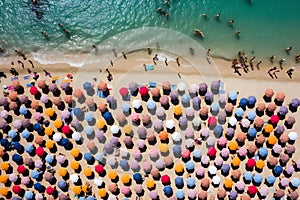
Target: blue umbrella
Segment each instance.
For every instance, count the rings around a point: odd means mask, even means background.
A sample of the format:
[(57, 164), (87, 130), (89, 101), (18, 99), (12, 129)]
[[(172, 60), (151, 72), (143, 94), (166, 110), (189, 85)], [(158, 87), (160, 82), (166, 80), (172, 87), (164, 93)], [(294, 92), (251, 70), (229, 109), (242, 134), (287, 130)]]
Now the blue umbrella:
[(38, 172), (35, 168), (31, 173), (31, 177), (34, 179), (38, 179), (40, 175), (39, 170)]
[(120, 159), (120, 167), (124, 170), (129, 168), (129, 165), (127, 160), (126, 159), (122, 159), (121, 161)]
[(8, 148), (10, 144), (10, 143), (6, 138), (2, 138), (4, 139), (1, 139), (1, 146), (2, 146), (6, 148)]
[(47, 154), (46, 158), (45, 156), (45, 161), (49, 163), (52, 163), (54, 160), (54, 156), (51, 154)]
[(246, 108), (246, 107), (248, 104), (248, 100), (245, 98), (241, 98), (239, 103), (240, 107), (245, 108)]
[(186, 169), (189, 171), (194, 169), (194, 162), (192, 161), (188, 161), (185, 165)]
[(290, 182), (290, 183), (294, 188), (298, 188), (300, 184), (300, 182), (299, 178), (292, 178)]
[(182, 103), (189, 103), (190, 101), (190, 95), (188, 94), (183, 94), (182, 97)]
[(67, 185), (67, 183), (63, 180), (59, 180), (57, 185), (59, 185), (57, 186), (61, 189), (65, 189)]
[(28, 137), (29, 139), (30, 133), (29, 131), (25, 129), (26, 130), (23, 130), (21, 134), (23, 138), (27, 139)]
[(94, 117), (93, 113), (89, 112), (85, 114), (85, 119), (88, 123), (89, 122), (93, 121)]
[(84, 90), (88, 91), (92, 89), (92, 84), (89, 82), (85, 82), (83, 85)]
[(19, 163), (23, 160), (21, 156), (18, 154), (13, 154), (12, 159), (14, 162)]
[(275, 180), (276, 182), (276, 177), (274, 175), (270, 175), (266, 178), (266, 182), (271, 185), (274, 184)]
[(86, 198), (84, 197), (79, 197), (79, 199), (77, 200), (86, 200)]
[(175, 180), (175, 185), (178, 187), (182, 187), (184, 184), (183, 178), (181, 177), (176, 177)]
[(85, 126), (84, 129), (84, 131), (86, 135), (90, 135), (94, 132), (92, 127), (90, 126)]
[(27, 110), (26, 106), (22, 105), (21, 107), (20, 105), (19, 111), (21, 115), (26, 115), (27, 114)]
[(214, 133), (216, 137), (221, 137), (221, 136), (223, 132), (223, 127), (221, 125), (217, 125), (214, 129)]
[(140, 173), (136, 173), (133, 175), (133, 179), (137, 182), (135, 183), (141, 184), (143, 181), (142, 175)]
[(247, 116), (247, 118), (251, 121), (253, 121), (256, 117), (256, 112), (251, 110), (252, 111), (248, 111)]
[(84, 159), (89, 162), (90, 161), (94, 158), (93, 157), (91, 153), (89, 152), (85, 153), (84, 154)]
[(228, 164), (223, 164), (221, 168), (221, 171), (226, 174), (227, 173), (228, 173), (230, 169), (230, 165)]
[(212, 102), (213, 100), (213, 94), (211, 92), (207, 91), (205, 95), (205, 101), (209, 101)]
[(107, 121), (108, 121), (112, 119), (112, 114), (110, 112), (106, 112), (103, 114), (103, 118)]
[(254, 105), (256, 102), (257, 101), (255, 96), (248, 96), (247, 102), (248, 100), (248, 105)]
[(69, 141), (70, 140), (66, 138), (62, 138), (59, 143), (60, 143), (60, 145), (64, 147), (68, 147), (70, 143)]
[(123, 103), (121, 107), (122, 107), (123, 112), (128, 112), (130, 109), (130, 105), (127, 103)]
[(34, 195), (32, 191), (26, 191), (24, 195), (24, 198), (25, 196), (26, 200), (29, 200), (33, 198), (33, 194)]
[(22, 150), (22, 146), (23, 147), (19, 142), (15, 142), (13, 143), (14, 149), (16, 149), (18, 151)]
[(237, 99), (238, 93), (234, 91), (230, 91), (232, 92), (229, 92), (228, 97), (230, 99), (233, 101)]
[(242, 117), (244, 114), (244, 110), (241, 108), (237, 108), (235, 112), (235, 115), (239, 117)]
[(8, 133), (8, 137), (12, 139), (13, 139), (18, 135), (16, 131), (14, 130), (10, 130)]
[(163, 190), (166, 196), (168, 197), (172, 195), (173, 194), (173, 190), (171, 186), (165, 186)]
[(211, 110), (215, 112), (218, 112), (220, 107), (218, 102), (213, 102), (210, 106)]
[(260, 174), (255, 174), (253, 177), (253, 181), (258, 184), (260, 184), (262, 182), (263, 178), (264, 177)]
[(43, 189), (43, 187), (41, 183), (38, 182), (34, 184), (34, 189), (38, 191), (42, 191)]
[(201, 158), (201, 154), (202, 154), (200, 150), (199, 149), (195, 149), (193, 152), (193, 157), (196, 158)]
[(148, 100), (147, 103), (147, 108), (150, 110), (155, 109), (156, 106), (155, 101), (151, 100)]
[(244, 174), (244, 179), (247, 181), (251, 181), (252, 177), (253, 177), (252, 172), (248, 171)]
[(265, 157), (268, 155), (268, 149), (264, 147), (260, 148), (258, 154), (260, 155), (258, 156)]
[(94, 156), (95, 160), (97, 160), (99, 162), (103, 161), (104, 157), (104, 154), (100, 152), (96, 153)]
[(96, 198), (92, 196), (88, 196), (86, 200), (96, 200)]
[(187, 179), (187, 186), (191, 188), (195, 186), (195, 179), (191, 177)]
[(283, 170), (281, 166), (277, 165), (279, 166), (275, 166), (273, 170), (274, 175), (277, 176), (281, 174)]
[(81, 116), (84, 114), (80, 108), (74, 108), (73, 112), (76, 117)]
[(31, 144), (26, 144), (24, 148), (27, 153), (31, 153), (34, 149), (34, 146)]
[(256, 129), (252, 127), (252, 129), (251, 127), (248, 131), (248, 136), (252, 138), (256, 137), (257, 131)]
[(180, 157), (181, 156), (181, 152), (182, 152), (181, 146), (177, 145), (173, 147), (173, 153), (175, 157)]
[(178, 190), (175, 192), (176, 198), (181, 199), (183, 199), (185, 196), (185, 194), (183, 190)]
[(41, 124), (37, 123), (35, 123), (34, 126), (34, 130), (36, 131), (40, 131), (41, 129)]

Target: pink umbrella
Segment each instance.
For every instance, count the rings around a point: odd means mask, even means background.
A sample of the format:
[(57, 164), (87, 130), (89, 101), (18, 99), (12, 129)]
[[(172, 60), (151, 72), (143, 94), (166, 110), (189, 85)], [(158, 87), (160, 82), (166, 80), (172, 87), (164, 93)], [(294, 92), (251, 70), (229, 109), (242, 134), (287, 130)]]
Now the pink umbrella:
[(39, 168), (40, 169), (43, 165), (44, 164), (42, 160), (36, 160), (34, 164), (35, 166), (35, 168)]
[(238, 151), (239, 156), (243, 157), (247, 155), (247, 149), (244, 147), (240, 147)]
[(220, 154), (223, 158), (227, 158), (229, 156), (230, 152), (231, 151), (227, 148), (223, 148), (220, 153)]
[(14, 173), (13, 173), (9, 175), (9, 181), (13, 182), (13, 183), (17, 181), (18, 180), (18, 176)]
[(87, 150), (93, 151), (96, 147), (94, 140), (92, 140), (88, 141), (88, 143), (86, 145), (86, 147), (89, 149)]
[(134, 149), (132, 153), (132, 155), (135, 159), (139, 159), (141, 156), (142, 155), (139, 149)]
[(199, 200), (206, 200), (207, 198), (207, 191), (201, 190), (200, 191), (198, 194), (198, 196)]
[(66, 159), (64, 155), (58, 155), (56, 158), (58, 163), (61, 164), (65, 163)]
[(157, 191), (153, 190), (151, 191), (150, 192), (149, 197), (152, 199), (157, 199), (158, 198), (158, 194)]
[(137, 194), (141, 194), (143, 191), (143, 186), (139, 184), (135, 185), (134, 189)]
[(36, 121), (40, 121), (42, 118), (42, 117), (41, 113), (37, 112), (35, 112), (33, 116), (33, 117)]
[(200, 132), (201, 136), (205, 138), (209, 136), (210, 131), (209, 128), (204, 128), (200, 130)]
[(22, 126), (22, 121), (20, 120), (15, 120), (13, 123), (13, 127), (16, 129), (20, 129)]
[(132, 160), (132, 162), (131, 160), (129, 164), (132, 169), (133, 170), (137, 170), (139, 167), (139, 162), (135, 160)]
[(81, 98), (83, 95), (83, 91), (81, 89), (77, 88), (75, 90), (74, 88), (73, 95), (77, 98)]
[(132, 138), (129, 136), (125, 136), (123, 140), (123, 141), (126, 146), (130, 146), (132, 143)]
[(167, 95), (164, 95), (160, 97), (159, 101), (161, 105), (168, 105), (169, 101), (169, 99)]
[(286, 163), (289, 161), (290, 157), (289, 155), (285, 154), (281, 154), (280, 157), (280, 161), (285, 164)]
[(60, 106), (62, 102), (62, 101), (61, 97), (53, 97), (52, 100), (53, 104), (57, 106)]
[(188, 197), (191, 199), (195, 199), (197, 196), (197, 192), (193, 189), (189, 189), (187, 193)]
[(245, 184), (243, 181), (238, 181), (236, 184), (236, 188), (240, 191), (244, 191), (246, 185)]
[(293, 174), (295, 170), (293, 166), (294, 165), (287, 165), (285, 171), (288, 175), (292, 175)]
[(210, 161), (209, 157), (207, 156), (203, 156), (201, 159), (201, 163), (204, 165), (208, 165)]
[(45, 104), (48, 103), (49, 100), (48, 95), (44, 94), (43, 93), (40, 99), (41, 102)]
[(155, 164), (158, 169), (164, 169), (165, 167), (165, 163), (163, 159), (160, 159), (156, 161)]
[(129, 93), (128, 88), (124, 87), (123, 87), (119, 89), (119, 92), (121, 96), (127, 96)]
[(160, 107), (158, 107), (156, 111), (156, 115), (160, 117), (164, 116), (165, 115), (165, 111), (164, 108)]
[(185, 159), (190, 158), (190, 156), (191, 152), (187, 149), (186, 149), (182, 152), (181, 156), (183, 156), (181, 157)]
[(116, 119), (119, 123), (119, 124), (123, 124), (126, 120), (126, 115), (125, 117), (124, 113), (120, 112), (122, 113), (117, 114)]
[(231, 174), (231, 175), (234, 180), (238, 180), (239, 179), (241, 175), (241, 171), (238, 169), (234, 170), (233, 170)]
[(133, 122), (137, 122), (139, 119), (139, 114), (137, 113), (132, 113), (130, 116), (130, 117)]
[(23, 185), (28, 185), (30, 182), (31, 181), (29, 177), (22, 177), (21, 182)]
[(130, 194), (131, 192), (131, 190), (129, 186), (123, 186), (121, 189), (121, 193), (126, 196)]
[(217, 120), (215, 116), (210, 116), (208, 119), (208, 125), (211, 126), (215, 126), (217, 124)]
[(147, 114), (146, 114), (142, 116), (142, 123), (145, 125), (147, 125), (151, 123), (151, 116)]
[(190, 127), (188, 127), (185, 132), (185, 136), (189, 138), (195, 137), (194, 136), (194, 130)]
[(227, 142), (227, 138), (223, 136), (221, 137), (217, 140), (218, 145), (223, 147), (226, 146)]
[(145, 161), (142, 163), (142, 167), (145, 172), (150, 172), (152, 169), (152, 165), (150, 161)]
[(85, 102), (88, 107), (94, 106), (95, 104), (94, 99), (89, 97), (85, 99), (87, 100)]
[(287, 187), (289, 184), (289, 179), (284, 177), (285, 178), (281, 178), (280, 181), (280, 183), (282, 187)]
[(279, 154), (281, 153), (282, 149), (281, 145), (277, 144), (275, 144), (272, 149), (274, 153)]
[(155, 148), (151, 149), (149, 151), (149, 156), (153, 159), (157, 159), (159, 156), (159, 151)]
[(222, 166), (223, 162), (223, 158), (221, 157), (216, 157), (215, 162), (214, 162), (217, 167), (218, 167)]
[(137, 147), (141, 149), (145, 147), (145, 140), (139, 139), (136, 141), (136, 145), (139, 146)]
[(69, 118), (70, 116), (70, 112), (67, 110), (63, 110), (61, 113), (61, 118), (64, 120)]
[(160, 175), (159, 169), (155, 168), (151, 170), (151, 173), (150, 173), (153, 178), (157, 179), (161, 176)]

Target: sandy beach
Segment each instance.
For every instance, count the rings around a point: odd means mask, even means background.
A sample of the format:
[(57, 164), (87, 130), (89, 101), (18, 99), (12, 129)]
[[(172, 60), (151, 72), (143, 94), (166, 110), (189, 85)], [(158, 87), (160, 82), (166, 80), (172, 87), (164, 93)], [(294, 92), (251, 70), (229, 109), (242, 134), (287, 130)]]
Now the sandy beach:
[[(176, 62), (177, 55), (159, 51), (153, 51), (150, 56), (146, 51), (138, 51), (126, 54), (127, 60), (120, 56), (113, 59), (113, 67), (108, 63), (102, 63), (86, 65), (80, 68), (70, 66), (64, 63), (49, 65), (43, 65), (35, 61), (32, 69), (26, 60), (24, 70), (16, 62), (21, 58), (14, 58), (15, 67), (20, 74), (17, 78), (25, 89), (25, 94), (31, 97), (27, 85), (32, 79), (32, 73), (28, 74), (27, 68), (40, 74), (39, 79), (45, 79), (48, 85), (51, 81), (51, 77), (45, 77), (44, 69), (50, 72), (52, 76), (59, 76), (57, 84), (63, 83), (66, 79), (71, 81), (70, 85), (76, 88), (81, 88), (85, 82), (89, 82), (96, 87), (100, 81), (106, 82), (110, 91), (110, 95), (114, 97), (118, 103), (116, 109), (108, 108), (115, 117), (122, 111), (122, 102), (132, 103), (133, 98), (141, 100), (140, 96), (131, 97), (130, 101), (123, 101), (119, 93), (120, 87), (127, 87), (132, 82), (149, 86), (149, 82), (155, 82), (160, 90), (164, 81), (169, 81), (175, 88), (180, 81), (186, 84), (186, 92), (191, 85), (206, 82), (209, 88), (213, 80), (222, 82), (226, 96), (231, 91), (239, 91), (238, 100), (252, 95), (256, 97), (258, 102), (264, 102), (263, 96), (267, 88), (272, 88), (275, 93), (284, 91), (285, 97), (283, 105), (287, 105), (294, 98), (299, 98), (298, 88), (300, 81), (300, 72), (296, 70), (293, 75), (293, 79), (289, 79), (285, 71), (291, 66), (284, 66), (284, 70), (277, 73), (278, 79), (271, 79), (267, 74), (268, 67), (265, 65), (273, 66), (265, 63), (260, 70), (255, 69), (246, 74), (241, 71), (242, 76), (233, 73), (231, 62), (220, 59), (207, 58), (211, 61), (211, 68), (198, 66), (194, 66), (187, 60), (180, 58), (180, 67)], [(174, 119), (173, 106), (166, 110), (166, 119), (175, 121), (175, 131), (181, 132), (183, 140), (180, 145), (185, 150), (184, 130), (179, 127), (178, 121)], [(158, 149), (162, 142), (158, 140), (155, 145), (150, 145), (146, 142), (146, 150), (142, 155), (142, 162), (150, 161), (155, 167), (155, 162), (149, 156), (149, 149)], [(99, 188), (94, 184), (94, 178), (88, 178), (80, 171), (79, 175), (84, 186), (88, 181), (92, 187), (92, 193), (96, 198), (101, 199), (97, 193)], [(86, 146), (90, 139), (82, 131), (82, 146), (70, 139), (71, 143), (83, 154), (89, 151)], [(160, 171), (161, 176), (166, 174), (171, 177), (171, 186), (175, 194), (177, 187), (174, 180), (177, 176), (173, 167), (169, 168)], [(107, 172), (114, 170), (121, 176), (127, 173), (131, 178), (135, 172), (130, 169), (126, 171), (118, 165), (115, 169), (107, 164), (103, 166)], [(8, 75), (6, 79), (1, 78), (1, 91), (4, 85), (10, 86), (12, 77), (9, 73), (10, 65), (3, 65), (0, 69)], [(169, 132), (169, 154), (175, 164), (184, 164), (181, 157), (173, 157), (173, 149), (172, 134)], [(195, 171), (189, 173), (185, 170), (181, 176), (186, 181), (189, 175), (196, 179), (195, 191), (201, 191), (201, 179), (196, 178)], [(290, 112), (286, 115), (296, 118), (296, 122), (292, 129), (287, 129), (286, 133), (293, 131), (300, 133), (299, 121), (300, 117), (299, 111), (294, 113)], [(300, 142), (298, 138), (293, 145), (296, 149), (287, 165), (291, 165), (293, 160), (298, 161), (300, 157)], [(135, 125), (130, 119), (130, 117), (126, 117), (128, 123), (132, 128), (132, 139), (134, 143), (139, 140), (137, 129), (140, 125)], [(74, 160), (69, 150), (65, 150), (62, 146), (56, 144), (57, 150), (54, 155), (64, 154), (69, 162)], [(107, 175), (102, 177), (95, 173), (95, 178), (101, 177), (105, 184), (104, 187), (107, 192), (106, 198), (113, 199), (113, 195), (108, 190), (108, 185), (112, 183)], [(217, 199), (218, 187), (213, 187), (211, 183), (207, 190), (207, 199)], [(140, 170), (145, 179), (143, 186), (145, 193), (140, 199), (149, 199), (150, 190), (146, 188), (145, 181), (152, 179), (150, 175), (145, 176), (144, 171)], [(209, 150), (204, 139), (201, 144), (195, 144), (195, 149), (201, 150), (202, 157), (206, 155)], [(163, 192), (164, 186), (158, 179), (155, 190), (159, 194), (159, 199), (167, 199)], [(153, 64), (152, 58), (157, 52), (159, 59), (153, 70), (145, 71), (144, 64)], [(89, 165), (83, 158), (78, 161), (82, 169), (90, 168), (94, 170), (98, 162)], [(102, 152), (105, 142), (98, 141), (95, 137), (93, 140), (97, 148), (93, 155), (98, 152)], [(119, 164), (121, 159), (120, 149), (105, 157), (106, 159), (114, 157)], [(273, 188), (271, 187), (268, 196), (264, 199), (270, 199), (278, 188), (279, 178), (277, 178)], [(13, 172), (16, 173), (17, 165), (10, 157), (17, 151), (13, 150), (7, 152), (10, 156), (9, 164), (13, 167)], [(90, 96), (97, 105), (107, 102), (105, 98), (100, 98), (96, 95)], [(260, 174), (265, 178), (273, 173), (271, 169), (265, 166)], [(246, 171), (245, 166), (248, 157), (241, 161), (239, 169), (243, 175)], [(110, 129), (111, 125), (107, 125), (106, 142), (114, 136)], [(137, 199), (133, 187), (137, 184), (132, 180), (130, 187), (133, 194), (127, 199)], [(219, 169), (216, 174), (221, 177), (220, 187), (224, 183), (225, 179), (230, 178), (230, 174), (224, 178)], [(72, 191), (74, 184), (70, 183), (70, 199), (79, 199)], [(146, 102), (141, 101), (144, 109), (139, 115), (148, 115)], [(123, 140), (127, 134), (120, 134), (119, 140), (121, 148), (125, 147)], [(104, 118), (98, 110), (93, 114), (96, 120)], [(113, 79), (110, 83), (106, 78), (107, 74), (106, 69), (112, 74)], [(13, 116), (13, 120), (22, 120), (23, 116), (15, 116), (12, 111), (8, 111)], [(244, 147), (247, 148), (255, 142), (246, 140)], [(74, 170), (68, 164), (67, 169), (70, 175), (74, 174)], [(53, 106), (59, 119), (61, 112), (57, 107)], [(207, 121), (202, 121), (201, 129), (208, 127)], [(267, 123), (269, 116), (263, 114), (261, 118)], [(46, 187), (51, 186), (49, 182), (42, 180), (42, 184)], [(158, 135), (151, 125), (146, 132), (153, 132)], [(187, 199), (188, 188), (184, 185), (183, 190)], [(82, 107), (86, 104), (77, 102), (74, 107)], [(74, 75), (72, 80), (66, 78), (67, 73)], [(214, 95), (214, 101), (219, 101), (220, 94)], [(81, 121), (83, 128), (90, 125), (85, 121)], [(21, 137), (20, 143), (25, 146), (27, 141)], [(62, 167), (58, 164), (52, 167), (57, 171)], [(195, 162), (195, 169), (201, 166), (201, 162)], [(195, 130), (195, 138), (200, 136), (199, 130)], [(128, 149), (129, 156), (137, 148)], [(159, 119), (155, 114), (150, 116), (152, 120)], [(122, 200), (125, 196), (120, 193), (116, 196)], [(231, 156), (224, 162), (230, 164), (232, 160)], [(300, 178), (298, 170), (292, 177)], [(115, 122), (123, 133), (124, 127)], [(63, 179), (56, 173), (54, 175), (57, 180)], [(193, 127), (192, 121), (188, 120), (188, 127)], [(124, 184), (119, 181), (117, 187), (122, 188)], [(52, 138), (44, 134), (43, 139), (47, 140)], [(226, 132), (228, 127), (226, 123), (222, 132)], [(214, 160), (210, 160), (209, 166), (214, 166)], [(208, 177), (208, 168), (205, 168), (205, 177)], [(285, 196), (288, 196), (288, 187), (285, 187)], [(201, 107), (207, 106), (202, 98)], [(168, 67), (164, 61), (166, 56), (168, 60)], [(48, 93), (49, 99), (53, 98), (52, 93)], [(235, 133), (241, 132), (238, 125)], [(31, 158), (36, 160), (40, 158), (36, 155)], [(30, 75), (30, 79), (24, 80), (26, 75)], [(159, 155), (159, 159), (163, 159), (167, 156)], [(65, 95), (63, 91), (60, 98), (64, 99)], [(278, 123), (284, 126), (284, 119)], [(229, 199), (230, 189), (225, 199)], [(50, 199), (51, 195), (45, 195), (46, 199)], [(275, 115), (280, 106), (276, 106)], [(211, 130), (209, 136), (215, 136)], [(260, 199), (257, 195), (251, 199)], [(183, 114), (188, 109), (183, 107)], [(36, 111), (30, 108), (31, 114)], [(217, 149), (217, 157), (221, 151)], [(78, 100), (73, 95), (73, 101)], [(194, 111), (196, 117), (199, 111)], [(49, 125), (54, 126), (51, 120)], [(254, 169), (252, 174), (257, 174)], [(32, 135), (38, 135), (34, 131)], [(1, 137), (7, 137), (6, 133)], [(262, 145), (266, 148), (266, 142)], [(263, 134), (260, 131), (257, 135)], [(36, 123), (32, 118), (32, 123)], [(232, 156), (237, 156), (236, 152)], [(133, 157), (129, 157), (130, 162)]]

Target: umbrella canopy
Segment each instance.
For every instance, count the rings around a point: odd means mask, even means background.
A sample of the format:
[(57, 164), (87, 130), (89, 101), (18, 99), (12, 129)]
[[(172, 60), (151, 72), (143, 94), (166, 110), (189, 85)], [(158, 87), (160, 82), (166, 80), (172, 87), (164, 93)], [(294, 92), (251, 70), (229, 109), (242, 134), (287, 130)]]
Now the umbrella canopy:
[(177, 190), (175, 193), (177, 199), (183, 199), (185, 195), (184, 191), (180, 189), (181, 190)]
[(239, 179), (241, 175), (241, 171), (237, 169), (238, 170), (233, 170), (231, 174), (231, 175), (234, 180), (238, 180)]
[(202, 178), (201, 182), (201, 186), (205, 188), (208, 188), (210, 184), (210, 180), (206, 177), (205, 177), (203, 178)]
[(145, 86), (143, 86), (139, 88), (140, 95), (143, 96), (147, 96), (149, 91), (147, 87)]
[(161, 181), (163, 185), (167, 185), (170, 184), (170, 176), (166, 174), (162, 176), (161, 177)]
[(214, 185), (219, 185), (221, 181), (221, 180), (220, 176), (216, 175), (214, 177), (213, 175), (212, 182)]
[(294, 188), (298, 188), (300, 184), (300, 179), (295, 177), (291, 179), (290, 182), (290, 183)]
[(224, 187), (229, 189), (232, 188), (233, 184), (232, 180), (230, 179), (225, 179), (224, 183)]
[(248, 171), (244, 173), (244, 179), (247, 181), (251, 181), (253, 176), (252, 172)]
[(264, 147), (260, 148), (258, 154), (260, 155), (258, 156), (265, 157), (268, 155), (268, 149)]
[(295, 132), (293, 131), (289, 133), (288, 136), (289, 140), (294, 141), (298, 138), (298, 134)]
[(266, 176), (268, 177), (265, 179), (268, 184), (272, 184), (276, 181), (276, 177), (272, 175), (268, 175), (270, 176)]
[(156, 185), (154, 180), (152, 179), (150, 179), (146, 181), (146, 184), (147, 188), (151, 189), (155, 187), (155, 185)]
[(284, 177), (280, 179), (280, 185), (283, 187), (287, 187), (289, 184), (289, 179)]
[(22, 188), (18, 185), (14, 185), (12, 188), (13, 193), (18, 194), (22, 192)]
[(261, 174), (255, 174), (253, 177), (253, 181), (258, 184), (260, 184), (262, 182), (263, 178)]
[(252, 185), (253, 186), (249, 186), (248, 189), (248, 193), (249, 195), (253, 195), (257, 193), (258, 191), (257, 187)]

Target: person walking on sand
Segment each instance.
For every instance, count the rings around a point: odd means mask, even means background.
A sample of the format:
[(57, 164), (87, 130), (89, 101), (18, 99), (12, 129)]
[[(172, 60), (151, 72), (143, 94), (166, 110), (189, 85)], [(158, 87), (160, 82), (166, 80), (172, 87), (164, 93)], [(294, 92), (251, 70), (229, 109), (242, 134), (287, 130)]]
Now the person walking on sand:
[(152, 58), (154, 65), (157, 65), (155, 57), (153, 57), (153, 60)]
[(113, 61), (111, 59), (110, 62), (111, 66), (113, 66)]
[(273, 55), (270, 56), (270, 61), (273, 62), (274, 62), (274, 61), (276, 57)]
[(263, 62), (261, 61), (259, 61), (256, 65), (256, 67), (259, 71), (260, 69), (259, 65)]
[(27, 61), (31, 64), (32, 68), (34, 68), (33, 62), (30, 60)]
[(176, 58), (176, 62), (178, 66), (179, 67), (180, 67), (179, 58), (179, 57)]
[(20, 63), (21, 65), (24, 70), (24, 63), (22, 61), (19, 60), (17, 61), (19, 65)]
[(280, 72), (280, 69), (276, 69), (272, 71), (274, 72), (272, 73), (275, 78), (277, 79), (278, 78), (276, 74), (278, 72)]
[(250, 63), (249, 61), (250, 64), (250, 68), (251, 66), (252, 72), (254, 70), (253, 61), (256, 57), (254, 56), (250, 58)]
[(126, 58), (127, 60), (127, 57), (123, 51), (122, 54), (125, 60)]
[(51, 73), (46, 70), (43, 70), (45, 73), (46, 78), (47, 76), (52, 77)]
[(165, 65), (168, 66), (168, 60), (169, 59), (165, 58)]
[(285, 61), (284, 57), (283, 59), (279, 60), (280, 69), (283, 70), (283, 62)]

